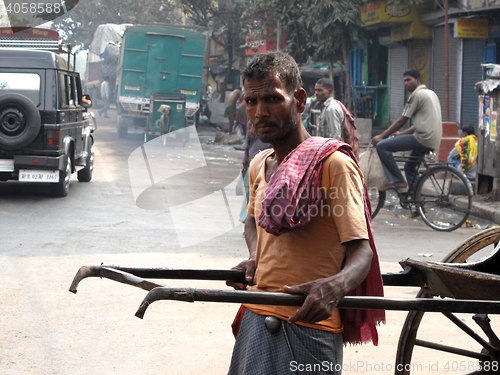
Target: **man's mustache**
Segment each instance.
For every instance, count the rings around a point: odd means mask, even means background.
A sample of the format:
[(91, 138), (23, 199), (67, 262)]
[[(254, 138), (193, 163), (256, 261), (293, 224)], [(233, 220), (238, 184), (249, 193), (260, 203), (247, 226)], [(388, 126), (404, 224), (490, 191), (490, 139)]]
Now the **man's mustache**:
[(254, 124), (255, 128), (264, 127), (273, 126), (277, 126), (279, 125), (275, 122), (262, 120), (259, 120)]

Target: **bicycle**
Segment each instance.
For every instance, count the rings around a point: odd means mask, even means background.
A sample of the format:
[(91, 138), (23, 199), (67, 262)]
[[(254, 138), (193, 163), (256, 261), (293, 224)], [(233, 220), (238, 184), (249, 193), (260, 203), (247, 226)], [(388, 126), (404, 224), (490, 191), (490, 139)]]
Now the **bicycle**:
[[(433, 163), (434, 152), (429, 152), (418, 157), (402, 156), (396, 156), (395, 160), (401, 162), (413, 161), (418, 163), (416, 170), (420, 172), (422, 165), (425, 169), (422, 174), (417, 173), (409, 184), (409, 187), (416, 186), (414, 192), (395, 189), (403, 209), (410, 209), (415, 208), (419, 215), (428, 226), (439, 231), (452, 231), (463, 225), (467, 219), (472, 209), (472, 202), (473, 190), (470, 182), (462, 171), (455, 168), (446, 163)], [(372, 220), (384, 205), (386, 197), (386, 192), (375, 188), (369, 188), (369, 195), (372, 208)]]

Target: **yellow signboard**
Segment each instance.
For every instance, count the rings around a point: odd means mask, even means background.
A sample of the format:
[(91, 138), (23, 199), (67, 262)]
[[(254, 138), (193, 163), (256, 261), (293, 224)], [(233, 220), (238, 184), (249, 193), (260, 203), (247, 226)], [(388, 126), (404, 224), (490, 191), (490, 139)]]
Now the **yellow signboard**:
[(391, 27), (390, 36), (391, 42), (400, 42), (404, 40), (415, 39), (428, 39), (432, 38), (432, 29), (424, 24), (418, 20), (416, 21), (400, 24), (395, 25)]
[(391, 23), (404, 22), (411, 22), (417, 18), (415, 12), (413, 5), (407, 4), (402, 4), (398, 1), (390, 0), (383, 0), (383, 1), (367, 3), (361, 10), (361, 19), (365, 27), (366, 26), (387, 22)]
[(455, 19), (454, 36), (456, 38), (488, 38), (488, 19)]
[(369, 3), (362, 8), (361, 12), (361, 16), (362, 22), (366, 25), (370, 25), (379, 22), (381, 22), (382, 15), (381, 14), (382, 4), (379, 2), (375, 3)]
[(428, 78), (429, 78), (429, 65), (430, 60), (429, 55), (431, 48), (431, 41), (424, 39), (413, 39), (411, 46), (411, 66), (419, 71), (421, 75), (421, 82), (429, 86)]

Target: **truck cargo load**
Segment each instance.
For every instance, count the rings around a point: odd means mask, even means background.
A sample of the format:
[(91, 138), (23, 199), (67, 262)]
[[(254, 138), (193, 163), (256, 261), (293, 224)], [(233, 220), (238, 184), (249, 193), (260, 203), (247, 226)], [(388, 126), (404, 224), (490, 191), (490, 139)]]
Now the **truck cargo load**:
[(111, 96), (114, 99), (116, 90), (116, 81), (120, 52), (120, 46), (123, 35), (127, 26), (131, 24), (103, 24), (98, 26), (89, 49), (87, 60), (87, 67), (85, 85), (85, 91), (89, 93), (94, 98), (100, 98), (100, 85), (105, 78), (110, 84)]

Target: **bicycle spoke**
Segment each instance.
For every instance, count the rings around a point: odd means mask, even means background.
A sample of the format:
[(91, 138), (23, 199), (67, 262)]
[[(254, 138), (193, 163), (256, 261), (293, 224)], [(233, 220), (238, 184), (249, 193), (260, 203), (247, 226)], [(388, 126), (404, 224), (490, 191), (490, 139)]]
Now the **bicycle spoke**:
[(440, 196), (444, 194), (444, 181), (443, 183), (443, 187), (441, 188), (437, 179), (436, 176), (432, 175), (429, 179), (432, 185), (435, 189), (437, 194), (441, 195)]
[(463, 224), (469, 214), (471, 206), (471, 196), (465, 176), (461, 176), (456, 172), (447, 167), (439, 167), (431, 170), (423, 176), (417, 188), (415, 203), (424, 222), (434, 229), (446, 231), (454, 230)]

